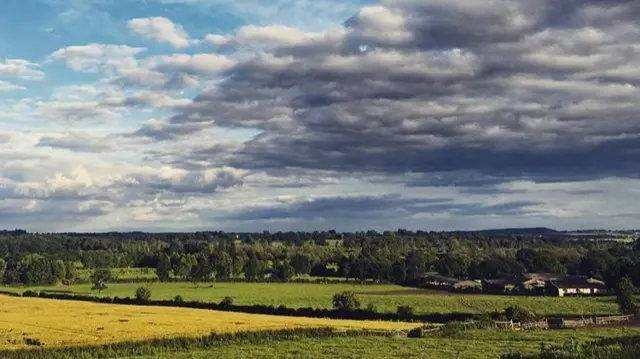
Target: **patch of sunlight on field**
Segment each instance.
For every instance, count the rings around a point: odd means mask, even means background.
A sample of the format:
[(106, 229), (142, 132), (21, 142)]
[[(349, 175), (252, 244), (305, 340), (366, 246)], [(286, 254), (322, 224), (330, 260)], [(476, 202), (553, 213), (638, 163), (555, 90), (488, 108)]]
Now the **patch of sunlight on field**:
[(46, 347), (112, 343), (114, 342), (185, 336), (196, 336), (207, 335), (213, 332), (217, 333), (307, 327), (332, 327), (342, 329), (408, 329), (416, 327), (417, 324), (371, 321), (336, 320), (326, 319), (274, 316), (169, 307), (133, 306), (43, 299), (0, 296), (0, 349), (16, 349), (25, 347), (24, 338), (39, 339)]

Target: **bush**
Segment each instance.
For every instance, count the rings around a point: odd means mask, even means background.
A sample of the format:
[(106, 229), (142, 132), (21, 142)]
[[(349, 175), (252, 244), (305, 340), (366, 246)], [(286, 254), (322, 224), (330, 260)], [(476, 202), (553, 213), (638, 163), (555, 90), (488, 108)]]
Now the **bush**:
[(526, 323), (533, 322), (537, 320), (536, 314), (522, 307), (518, 306), (508, 307), (505, 311), (505, 315), (508, 320), (512, 320), (515, 322)]
[(355, 293), (347, 291), (338, 293), (333, 296), (333, 306), (336, 310), (343, 311), (353, 311), (360, 308), (361, 304)]
[(148, 302), (151, 298), (151, 291), (149, 288), (145, 287), (140, 287), (136, 290), (135, 295), (135, 297), (137, 301), (142, 302)]
[(220, 303), (220, 306), (224, 308), (228, 308), (232, 306), (233, 306), (234, 300), (232, 297), (228, 296), (225, 296)]
[(415, 328), (409, 331), (407, 335), (408, 338), (423, 338), (424, 336), (424, 332), (422, 327), (417, 327), (419, 328)]
[(24, 297), (38, 297), (39, 295), (40, 294), (36, 291), (31, 290), (27, 290), (21, 295)]
[(176, 295), (173, 299), (174, 302), (177, 303), (184, 303), (184, 300), (182, 296), (180, 295)]
[(35, 338), (24, 337), (23, 340), (26, 346), (42, 346), (43, 344), (39, 339)]
[(414, 315), (414, 311), (413, 307), (409, 306), (398, 306), (397, 309), (396, 313), (399, 319), (402, 320), (408, 320), (412, 319)]

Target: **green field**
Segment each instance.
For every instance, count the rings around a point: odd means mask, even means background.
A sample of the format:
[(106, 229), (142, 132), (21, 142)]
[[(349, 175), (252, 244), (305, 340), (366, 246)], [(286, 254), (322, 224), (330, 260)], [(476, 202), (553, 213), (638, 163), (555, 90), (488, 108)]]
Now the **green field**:
[[(327, 284), (307, 283), (204, 283), (200, 284), (186, 283), (114, 283), (108, 285), (108, 289), (102, 292), (101, 296), (133, 297), (138, 286), (145, 285), (151, 289), (153, 299), (171, 299), (179, 294), (187, 301), (218, 302), (227, 296), (233, 297), (235, 304), (249, 305), (253, 304), (272, 305), (277, 306), (283, 304), (289, 307), (297, 308), (301, 307), (328, 308), (332, 306), (332, 296), (336, 293), (347, 290), (355, 292), (360, 296), (363, 307), (372, 304), (380, 311), (395, 311), (398, 306), (405, 305), (414, 307), (416, 313), (449, 313), (453, 312), (480, 313), (500, 311), (511, 305), (521, 305), (541, 315), (564, 314), (592, 315), (597, 314), (617, 314), (618, 308), (613, 298), (565, 297), (564, 298), (484, 295), (437, 294), (393, 285)], [(32, 287), (28, 289), (60, 291), (97, 295), (98, 292), (90, 290), (91, 284), (82, 284), (69, 286)], [(0, 287), (0, 290), (25, 291), (26, 287)]]
[(521, 332), (492, 330), (464, 332), (453, 337), (416, 339), (368, 337), (362, 338), (306, 339), (297, 341), (270, 343), (263, 345), (232, 345), (209, 350), (162, 354), (151, 357), (135, 357), (135, 359), (149, 359), (153, 358), (166, 359), (172, 358), (180, 359), (231, 358), (384, 358), (409, 358), (456, 359), (459, 352), (459, 359), (497, 359), (500, 355), (513, 352), (534, 353), (539, 350), (541, 343), (560, 344), (572, 340), (590, 341), (604, 338), (640, 335), (640, 328), (595, 328), (576, 330), (533, 331)]

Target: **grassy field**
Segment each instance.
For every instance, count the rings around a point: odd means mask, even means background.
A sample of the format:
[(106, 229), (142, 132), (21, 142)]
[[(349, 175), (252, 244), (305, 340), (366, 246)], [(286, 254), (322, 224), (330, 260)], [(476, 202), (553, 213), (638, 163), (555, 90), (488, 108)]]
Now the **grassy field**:
[(0, 349), (16, 349), (25, 347), (24, 338), (38, 339), (47, 347), (111, 343), (115, 342), (184, 336), (201, 336), (216, 333), (265, 330), (274, 329), (313, 327), (331, 327), (349, 329), (408, 329), (416, 327), (417, 324), (388, 322), (337, 320), (272, 316), (178, 308), (132, 306), (94, 303), (0, 296)]
[[(456, 312), (479, 313), (502, 311), (507, 307), (513, 305), (521, 305), (541, 315), (556, 314), (575, 314), (582, 315), (605, 314), (617, 314), (618, 308), (613, 298), (603, 297), (596, 298), (580, 297), (570, 298), (481, 295), (439, 294), (391, 285), (325, 284), (303, 283), (211, 283), (196, 284), (187, 283), (151, 283), (143, 285), (150, 287), (153, 299), (170, 299), (179, 294), (186, 300), (193, 300), (207, 302), (219, 302), (226, 296), (232, 296), (237, 304), (260, 304), (277, 306), (282, 304), (296, 308), (301, 307), (330, 308), (332, 304), (331, 298), (335, 293), (347, 290), (358, 293), (363, 305), (373, 304), (379, 311), (395, 311), (398, 305), (406, 305), (414, 307), (416, 313), (447, 313)], [(136, 288), (144, 284), (108, 284), (109, 288), (102, 292), (103, 296), (133, 297)], [(33, 287), (39, 290), (67, 291), (97, 295), (98, 293), (90, 290), (91, 284), (81, 285), (45, 287)], [(28, 288), (16, 287), (0, 287), (0, 289), (21, 292)]]
[(588, 341), (609, 337), (619, 337), (640, 334), (640, 328), (595, 328), (576, 330), (538, 331), (521, 332), (492, 330), (465, 332), (454, 337), (415, 339), (397, 338), (372, 338), (368, 337), (358, 338), (308, 339), (297, 341), (271, 343), (267, 345), (233, 345), (207, 350), (132, 358), (127, 359), (170, 359), (241, 358), (367, 358), (372, 359), (381, 358), (414, 358), (447, 359), (463, 359), (497, 359), (500, 355), (513, 352), (534, 353), (538, 351), (541, 343), (560, 344), (573, 339)]

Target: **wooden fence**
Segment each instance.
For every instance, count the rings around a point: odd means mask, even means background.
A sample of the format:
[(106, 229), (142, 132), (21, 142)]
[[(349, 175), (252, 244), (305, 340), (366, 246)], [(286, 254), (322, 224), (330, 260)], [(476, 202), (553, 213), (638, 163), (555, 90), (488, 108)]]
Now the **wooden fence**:
[(615, 316), (599, 317), (595, 317), (593, 322), (597, 325), (605, 325), (614, 324), (627, 323), (631, 321), (632, 321), (633, 317), (632, 315), (626, 315), (622, 316)]
[(573, 320), (564, 319), (560, 318), (552, 319), (547, 320), (549, 328), (555, 329), (572, 328), (578, 328), (587, 326), (600, 325), (604, 325), (623, 324), (632, 321), (633, 316), (629, 315), (625, 315), (621, 316), (592, 317)]
[[(625, 315), (623, 316), (591, 317), (573, 320), (558, 318), (526, 323), (519, 323), (511, 321), (493, 321), (493, 327), (501, 329), (524, 330), (559, 329), (570, 328), (578, 328), (587, 326), (602, 325), (609, 325), (629, 323), (633, 320), (633, 315)], [(469, 326), (473, 326), (470, 321)]]

